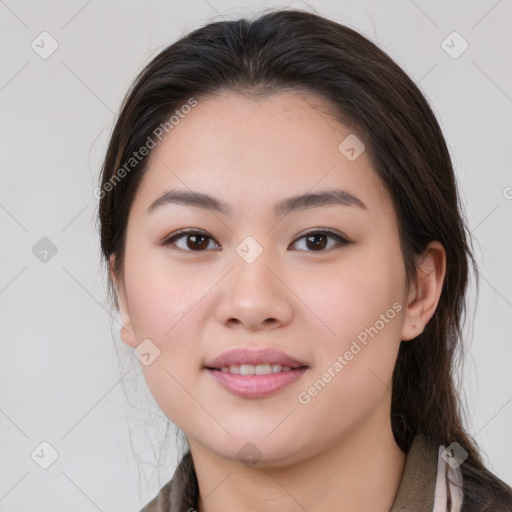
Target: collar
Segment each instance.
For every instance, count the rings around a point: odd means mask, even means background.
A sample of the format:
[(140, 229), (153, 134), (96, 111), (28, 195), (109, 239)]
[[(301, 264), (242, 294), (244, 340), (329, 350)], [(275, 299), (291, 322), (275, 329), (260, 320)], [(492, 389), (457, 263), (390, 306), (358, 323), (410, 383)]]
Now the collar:
[[(460, 512), (462, 500), (462, 476), (458, 465), (449, 456), (450, 451), (443, 446), (432, 445), (425, 436), (418, 434), (414, 439), (407, 456), (400, 484), (390, 512), (451, 512)], [(155, 498), (143, 508), (140, 512), (188, 512), (197, 509), (199, 491), (190, 451), (188, 451), (179, 463), (171, 480), (163, 487)]]
[(427, 437), (417, 434), (407, 456), (403, 474), (393, 505), (390, 512), (398, 512), (406, 510), (410, 512), (460, 512), (462, 503), (462, 475), (457, 461), (453, 454), (453, 450), (447, 449), (442, 445), (438, 446), (430, 443)]

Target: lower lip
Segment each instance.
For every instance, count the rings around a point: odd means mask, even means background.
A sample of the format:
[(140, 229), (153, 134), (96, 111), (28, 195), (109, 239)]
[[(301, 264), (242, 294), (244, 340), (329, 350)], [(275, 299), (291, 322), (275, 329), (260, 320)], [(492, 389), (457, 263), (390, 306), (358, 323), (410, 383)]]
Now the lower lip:
[(260, 398), (268, 396), (297, 380), (302, 376), (307, 369), (306, 367), (302, 367), (284, 372), (275, 373), (263, 375), (245, 375), (233, 374), (216, 370), (207, 369), (211, 375), (215, 378), (224, 389), (236, 395), (246, 398)]

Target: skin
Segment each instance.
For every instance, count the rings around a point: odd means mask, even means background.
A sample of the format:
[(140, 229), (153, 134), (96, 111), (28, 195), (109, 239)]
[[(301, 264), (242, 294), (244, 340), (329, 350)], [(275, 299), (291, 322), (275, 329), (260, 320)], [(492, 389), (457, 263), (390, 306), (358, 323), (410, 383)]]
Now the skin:
[[(187, 436), (200, 485), (199, 512), (247, 510), (326, 511), (390, 510), (403, 472), (405, 456), (394, 440), (390, 422), (391, 378), (401, 340), (413, 343), (435, 312), (445, 273), (445, 249), (433, 241), (418, 261), (418, 283), (407, 290), (396, 215), (389, 196), (371, 166), (366, 152), (350, 162), (337, 148), (351, 131), (327, 115), (324, 101), (312, 94), (284, 92), (263, 99), (233, 94), (202, 100), (151, 153), (149, 166), (137, 192), (128, 219), (123, 276), (112, 273), (117, 286), (122, 323), (121, 339), (133, 349), (148, 337), (161, 353), (150, 365), (142, 367), (148, 387), (164, 412)], [(271, 396), (258, 399), (241, 398), (223, 389), (204, 367), (206, 361), (233, 347), (276, 348), (306, 363), (310, 367), (300, 379)], [(297, 395), (306, 390), (348, 349), (357, 335), (377, 321), (396, 302), (403, 307), (308, 404), (299, 403)], [(344, 188), (365, 203), (366, 209), (345, 205), (325, 206), (289, 213), (277, 221), (273, 215), (274, 204), (292, 195), (331, 189)], [(165, 191), (175, 188), (206, 192), (229, 204), (233, 211), (231, 216), (186, 205), (169, 204), (148, 214), (147, 207)], [(328, 237), (325, 248), (317, 249), (302, 236), (328, 227), (346, 237), (350, 243), (341, 246)], [(209, 235), (200, 253), (186, 236), (165, 247), (161, 242), (182, 228), (195, 228)], [(264, 251), (253, 263), (247, 263), (235, 250), (248, 235), (255, 238)], [(254, 466), (246, 465), (236, 454), (248, 441), (257, 447), (261, 457)]]

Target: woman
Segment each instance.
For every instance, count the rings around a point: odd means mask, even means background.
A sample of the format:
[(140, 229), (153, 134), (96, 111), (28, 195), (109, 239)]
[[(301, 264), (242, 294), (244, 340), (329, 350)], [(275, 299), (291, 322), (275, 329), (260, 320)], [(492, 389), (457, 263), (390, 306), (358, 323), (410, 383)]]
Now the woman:
[(484, 467), (476, 446), (463, 427), (452, 370), (461, 332), (470, 267), (476, 272), (448, 150), (435, 116), (417, 87), (388, 56), (356, 31), (316, 15), (294, 10), (270, 12), (256, 19), (212, 23), (191, 33), (157, 55), (140, 74), (124, 102), (106, 154), (98, 197), (102, 250), (122, 322), (121, 339), (137, 353), (149, 388), (163, 412), (185, 433), (188, 449), (173, 477), (142, 511), (290, 510), (455, 511), (512, 511), (512, 490)]

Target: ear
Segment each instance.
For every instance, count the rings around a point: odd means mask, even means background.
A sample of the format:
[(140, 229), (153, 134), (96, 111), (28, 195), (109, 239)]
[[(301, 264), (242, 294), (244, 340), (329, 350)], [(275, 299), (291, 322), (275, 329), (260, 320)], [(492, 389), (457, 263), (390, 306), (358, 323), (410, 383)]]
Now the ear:
[(109, 271), (115, 285), (120, 317), (122, 325), (120, 329), (120, 336), (123, 342), (134, 349), (137, 345), (129, 313), (126, 292), (124, 284), (124, 280), (119, 278), (115, 271), (114, 262), (115, 264), (115, 255), (111, 255), (109, 261)]
[(429, 321), (434, 314), (438, 304), (441, 294), (446, 271), (446, 253), (442, 244), (438, 241), (434, 241), (429, 244), (417, 263), (417, 283), (412, 283), (404, 318), (401, 340), (410, 340), (421, 334)]

